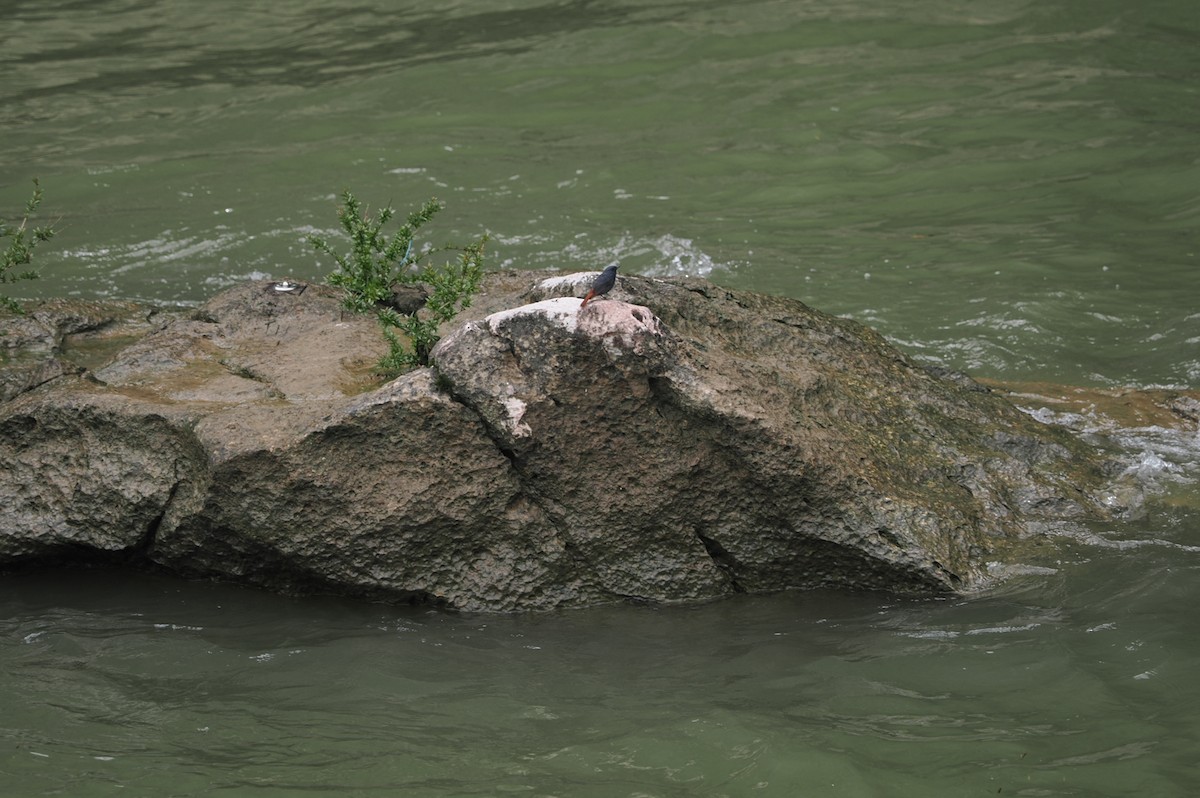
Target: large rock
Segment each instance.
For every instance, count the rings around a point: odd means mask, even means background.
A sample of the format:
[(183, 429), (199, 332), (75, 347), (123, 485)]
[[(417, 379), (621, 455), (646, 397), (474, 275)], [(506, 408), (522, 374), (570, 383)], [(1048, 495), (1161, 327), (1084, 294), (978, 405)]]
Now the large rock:
[(281, 589), (427, 601), (473, 610), (547, 609), (631, 598), (669, 602), (706, 600), (732, 593), (834, 585), (923, 595), (969, 590), (987, 582), (986, 562), (1017, 556), (1014, 543), (1055, 525), (1105, 516), (1103, 458), (1065, 430), (1039, 423), (998, 395), (960, 375), (938, 375), (915, 365), (866, 327), (822, 314), (796, 301), (722, 289), (704, 281), (622, 278), (613, 294), (580, 310), (577, 298), (590, 274), (538, 281), (532, 273), (494, 275), (467, 320), (447, 328), (433, 363), (372, 390), (368, 371), (385, 347), (373, 320), (343, 314), (335, 291), (318, 286), (282, 294), (267, 283), (248, 283), (215, 298), (195, 313), (166, 317), (104, 364), (55, 369), (22, 385), (0, 408), (0, 565), (115, 557)]

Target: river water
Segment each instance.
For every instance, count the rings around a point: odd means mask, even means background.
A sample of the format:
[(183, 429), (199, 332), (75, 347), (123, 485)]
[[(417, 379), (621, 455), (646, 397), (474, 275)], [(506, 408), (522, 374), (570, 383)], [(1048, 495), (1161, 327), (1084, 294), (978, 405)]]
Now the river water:
[[(61, 234), (37, 253), (42, 279), (4, 287), (10, 296), (118, 297), (191, 305), (248, 276), (320, 278), (330, 269), (303, 241), (308, 232), (334, 233), (336, 194), (348, 187), (373, 208), (390, 202), (405, 212), (432, 195), (447, 202), (425, 241), (434, 245), (490, 233), (493, 267), (595, 269), (618, 257), (627, 273), (704, 275), (722, 284), (787, 295), (873, 325), (916, 358), (1000, 380), (1194, 388), (1200, 380), (1200, 291), (1196, 288), (1200, 179), (1200, 5), (1182, 0), (955, 1), (451, 0), (442, 3), (8, 0), (0, 40), (0, 214), (12, 220), (37, 176)], [(1190, 796), (1200, 793), (1200, 621), (1200, 514), (1197, 434), (1148, 428), (1118, 434), (1129, 467), (1153, 493), (1142, 516), (1048, 548), (1038, 566), (982, 597), (926, 602), (826, 593), (747, 597), (691, 609), (625, 606), (539, 616), (468, 616), (264, 593), (120, 572), (7, 575), (0, 582), (0, 793), (5, 795), (842, 796)]]

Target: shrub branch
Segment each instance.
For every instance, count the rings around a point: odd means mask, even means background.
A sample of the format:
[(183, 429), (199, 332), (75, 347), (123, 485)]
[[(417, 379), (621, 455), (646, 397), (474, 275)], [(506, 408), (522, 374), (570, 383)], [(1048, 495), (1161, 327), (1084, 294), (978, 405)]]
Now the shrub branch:
[[(26, 202), (23, 217), (15, 227), (0, 221), (0, 247), (5, 238), (10, 240), (0, 253), (0, 284), (14, 283), (23, 280), (37, 279), (40, 273), (31, 267), (34, 250), (41, 244), (51, 239), (57, 232), (52, 225), (30, 226), (29, 221), (35, 214), (42, 201), (43, 193), (38, 180), (33, 179), (34, 189), (31, 198)], [(0, 306), (19, 314), (23, 313), (20, 303), (6, 296), (0, 294)]]
[[(387, 206), (372, 217), (349, 190), (342, 193), (342, 204), (338, 211), (339, 224), (350, 240), (350, 252), (338, 253), (326, 239), (313, 235), (308, 238), (316, 250), (332, 257), (338, 268), (328, 276), (328, 282), (346, 289), (343, 306), (351, 312), (375, 314), (389, 345), (389, 353), (380, 360), (377, 368), (384, 376), (392, 377), (415, 367), (428, 365), (429, 353), (437, 342), (439, 326), (469, 306), (482, 281), (486, 236), (467, 246), (444, 246), (413, 254), (416, 232), (444, 207), (437, 199), (429, 199), (389, 236), (383, 229), (395, 216), (394, 208)], [(424, 306), (410, 314), (402, 314), (389, 305), (394, 284), (425, 285), (429, 293)], [(447, 251), (458, 252), (457, 260), (439, 266), (426, 263), (432, 254)]]

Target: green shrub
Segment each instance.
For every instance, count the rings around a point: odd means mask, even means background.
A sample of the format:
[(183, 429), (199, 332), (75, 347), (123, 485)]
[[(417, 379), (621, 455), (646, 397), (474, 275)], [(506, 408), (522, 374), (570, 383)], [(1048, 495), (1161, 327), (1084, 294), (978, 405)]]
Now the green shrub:
[[(39, 275), (35, 269), (30, 268), (34, 251), (37, 246), (53, 237), (56, 232), (51, 225), (29, 227), (29, 220), (36, 212), (42, 200), (43, 191), (35, 178), (33, 195), (26, 203), (23, 218), (15, 227), (0, 221), (0, 247), (5, 239), (10, 239), (0, 255), (0, 284), (14, 283), (18, 281), (36, 279)], [(15, 300), (0, 294), (0, 306), (19, 314), (23, 312), (21, 307)]]
[[(338, 211), (340, 226), (350, 239), (351, 250), (341, 255), (323, 238), (313, 235), (308, 238), (316, 250), (331, 256), (338, 268), (328, 276), (328, 281), (345, 289), (344, 307), (355, 313), (373, 313), (380, 323), (390, 351), (380, 361), (377, 368), (384, 376), (391, 377), (415, 367), (427, 365), (430, 351), (437, 342), (439, 326), (469, 306), (482, 281), (486, 236), (467, 246), (446, 246), (413, 254), (413, 248), (416, 232), (444, 207), (437, 199), (430, 199), (408, 216), (404, 224), (390, 236), (382, 230), (396, 214), (390, 205), (371, 217), (349, 190), (342, 193), (342, 205)], [(423, 307), (409, 314), (399, 312), (390, 305), (393, 284), (425, 285), (429, 293)], [(458, 251), (457, 259), (440, 266), (425, 263), (432, 254), (446, 251)]]

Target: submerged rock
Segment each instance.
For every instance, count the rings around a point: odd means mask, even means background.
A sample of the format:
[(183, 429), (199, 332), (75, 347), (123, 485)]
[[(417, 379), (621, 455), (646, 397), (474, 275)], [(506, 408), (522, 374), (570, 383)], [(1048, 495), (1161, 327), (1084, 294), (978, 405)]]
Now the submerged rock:
[(921, 595), (966, 591), (986, 583), (986, 562), (1010, 557), (1013, 543), (1054, 525), (1102, 517), (1103, 457), (1068, 431), (1039, 423), (998, 395), (960, 375), (937, 374), (914, 364), (867, 327), (815, 311), (798, 301), (727, 290), (703, 281), (622, 277), (613, 293), (580, 310), (577, 296), (593, 274), (539, 280), (533, 272), (492, 275), (470, 318), (447, 327), (427, 367), (370, 390), (369, 369), (385, 348), (373, 319), (345, 315), (332, 288), (278, 293), (267, 283), (249, 283), (223, 293), (193, 313), (163, 319), (109, 360), (26, 381), (0, 408), (0, 566), (111, 556), (274, 588), (437, 602), (454, 608), (502, 611), (581, 606), (627, 598), (666, 602), (700, 601), (735, 593), (835, 585)]

